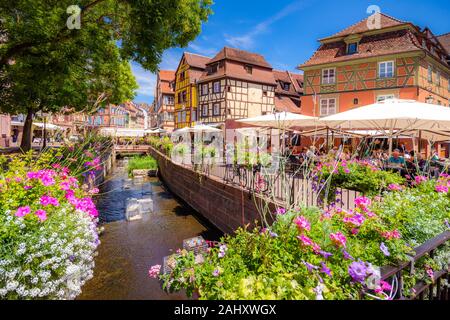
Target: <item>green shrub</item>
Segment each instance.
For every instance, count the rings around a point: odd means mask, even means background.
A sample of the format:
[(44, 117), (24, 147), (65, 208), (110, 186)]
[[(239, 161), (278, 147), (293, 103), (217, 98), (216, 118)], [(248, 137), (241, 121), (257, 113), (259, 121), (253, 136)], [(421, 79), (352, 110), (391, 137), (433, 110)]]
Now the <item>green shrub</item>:
[(133, 170), (138, 170), (143, 169), (154, 170), (158, 168), (158, 166), (157, 162), (153, 157), (149, 156), (140, 156), (138, 157), (134, 157), (129, 160), (127, 169), (130, 176), (132, 175)]

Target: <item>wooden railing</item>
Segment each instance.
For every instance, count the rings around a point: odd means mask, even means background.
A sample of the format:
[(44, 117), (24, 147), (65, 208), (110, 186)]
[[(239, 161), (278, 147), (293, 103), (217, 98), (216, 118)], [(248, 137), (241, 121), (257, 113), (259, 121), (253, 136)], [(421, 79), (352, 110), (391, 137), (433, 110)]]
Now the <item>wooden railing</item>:
[[(410, 273), (414, 272), (414, 265), (418, 260), (428, 254), (432, 259), (436, 251), (448, 241), (450, 240), (450, 231), (446, 231), (418, 247), (414, 250), (415, 254), (412, 256), (410, 261), (401, 262), (395, 266), (386, 266), (381, 269), (382, 280), (387, 280), (395, 277), (398, 282), (398, 289), (393, 299), (407, 300), (410, 294), (405, 295), (403, 283), (403, 273), (406, 269)], [(423, 281), (418, 281), (414, 288), (415, 293), (412, 299), (417, 299), (422, 300), (426, 299), (431, 300), (449, 300), (450, 296), (450, 288), (449, 284), (450, 278), (449, 269), (450, 265), (448, 264), (447, 269), (434, 271), (432, 283), (427, 283)], [(447, 279), (446, 283), (445, 285), (443, 279)]]

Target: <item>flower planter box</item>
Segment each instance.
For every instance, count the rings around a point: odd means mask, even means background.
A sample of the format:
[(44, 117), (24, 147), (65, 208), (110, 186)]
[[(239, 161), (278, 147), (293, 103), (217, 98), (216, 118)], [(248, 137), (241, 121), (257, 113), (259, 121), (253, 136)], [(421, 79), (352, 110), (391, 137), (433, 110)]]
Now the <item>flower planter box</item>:
[(184, 249), (188, 251), (193, 251), (195, 255), (197, 255), (201, 253), (207, 252), (208, 246), (207, 242), (206, 242), (202, 236), (198, 236), (198, 237), (191, 238), (183, 240), (183, 249)]

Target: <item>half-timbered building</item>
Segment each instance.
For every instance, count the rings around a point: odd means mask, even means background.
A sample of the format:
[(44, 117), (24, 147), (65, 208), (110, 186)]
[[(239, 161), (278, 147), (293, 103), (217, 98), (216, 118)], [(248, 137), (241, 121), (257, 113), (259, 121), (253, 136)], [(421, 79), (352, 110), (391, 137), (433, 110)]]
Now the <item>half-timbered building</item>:
[(203, 56), (186, 52), (185, 52), (181, 59), (175, 74), (175, 127), (176, 129), (187, 127), (194, 125), (197, 120), (197, 109), (198, 105), (197, 101), (197, 82), (205, 69), (206, 65), (210, 58)]
[(156, 126), (169, 132), (172, 132), (174, 128), (174, 118), (175, 96), (175, 71), (167, 70), (159, 70), (157, 77), (154, 110), (156, 122)]
[(199, 102), (199, 121), (210, 124), (224, 123), (227, 119), (236, 119), (252, 117), (273, 112), (275, 107), (274, 101), (276, 84), (271, 65), (261, 55), (228, 47), (224, 47), (219, 53), (206, 64), (206, 69), (198, 82)]
[[(409, 99), (450, 106), (450, 94), (449, 35), (435, 36), (428, 28), (422, 29), (410, 22), (405, 22), (389, 16), (379, 13), (329, 37), (319, 40), (321, 44), (319, 48), (308, 61), (299, 67), (304, 73), (304, 94), (301, 99), (302, 103), (302, 113), (317, 116), (325, 116), (391, 98)], [(373, 21), (378, 22), (380, 28), (375, 28)]]

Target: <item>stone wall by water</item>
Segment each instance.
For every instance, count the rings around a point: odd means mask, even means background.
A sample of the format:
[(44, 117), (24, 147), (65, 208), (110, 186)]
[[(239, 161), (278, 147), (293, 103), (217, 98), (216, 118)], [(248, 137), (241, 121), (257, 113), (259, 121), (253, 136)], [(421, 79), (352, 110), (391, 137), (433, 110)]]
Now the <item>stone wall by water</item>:
[[(158, 161), (160, 177), (169, 189), (200, 214), (222, 231), (226, 233), (231, 233), (239, 227), (249, 223), (253, 224), (256, 220), (260, 220), (260, 216), (256, 204), (260, 207), (263, 204), (261, 199), (256, 198), (250, 193), (232, 185), (226, 184), (218, 178), (197, 173), (190, 169), (174, 163), (167, 157), (158, 151), (152, 148), (149, 153)], [(272, 212), (275, 206), (270, 205)]]

